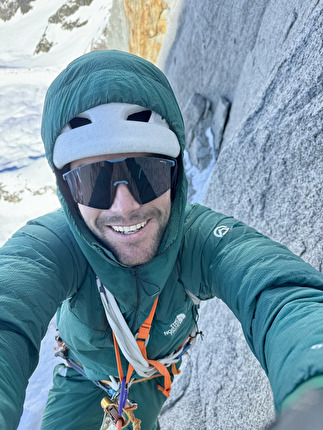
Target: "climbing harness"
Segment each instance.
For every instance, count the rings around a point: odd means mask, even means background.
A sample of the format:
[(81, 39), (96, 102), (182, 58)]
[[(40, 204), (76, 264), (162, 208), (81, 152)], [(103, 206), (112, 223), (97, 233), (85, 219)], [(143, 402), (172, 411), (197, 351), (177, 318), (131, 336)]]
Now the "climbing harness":
[[(129, 362), (127, 376), (124, 376), (121, 362), (121, 358), (117, 339), (115, 334), (113, 331), (113, 338), (116, 358), (119, 377), (119, 381), (121, 382), (121, 387), (119, 396), (118, 415), (113, 417), (116, 424), (116, 428), (122, 428), (127, 426), (130, 421), (132, 422), (133, 428), (140, 429), (141, 420), (135, 418), (133, 412), (134, 408), (130, 410), (126, 405), (131, 379), (134, 369), (133, 365)], [(158, 387), (168, 398), (171, 388), (171, 380), (170, 373), (164, 365), (155, 360), (148, 360), (147, 357), (146, 346), (145, 342), (149, 338), (149, 334), (156, 309), (158, 301), (157, 297), (148, 317), (139, 329), (136, 342), (144, 359), (152, 366), (156, 368), (159, 373), (164, 376), (164, 387), (158, 385)], [(104, 398), (101, 405), (105, 411), (111, 414), (110, 409), (112, 405), (110, 403), (107, 398)], [(126, 422), (123, 417), (123, 413), (127, 414), (128, 419)], [(107, 402), (109, 406), (106, 406)]]
[[(148, 317), (139, 329), (137, 335), (133, 336), (125, 320), (113, 295), (106, 288), (97, 276), (97, 285), (106, 316), (113, 333), (113, 337), (119, 375), (119, 379), (125, 387), (129, 388), (134, 381), (131, 378), (134, 370), (145, 379), (150, 379), (153, 377), (164, 376), (164, 387), (158, 384), (158, 389), (162, 391), (165, 396), (169, 398), (171, 387), (171, 375), (167, 368), (171, 366), (173, 375), (180, 373), (175, 364), (179, 362), (181, 358), (195, 341), (198, 333), (197, 328), (195, 328), (187, 339), (182, 344), (178, 349), (168, 356), (159, 360), (149, 360), (147, 356), (146, 347), (148, 343), (151, 326), (155, 313), (158, 301), (158, 296), (155, 300), (150, 313)], [(119, 345), (124, 356), (127, 360), (129, 364), (126, 378), (124, 377), (120, 359)], [(120, 398), (128, 391), (122, 388)]]
[[(150, 377), (158, 371), (143, 355), (135, 337), (131, 332), (124, 318), (114, 297), (107, 288), (103, 285), (97, 276), (97, 285), (108, 322), (115, 335), (124, 356), (133, 367), (137, 374), (143, 377)], [(195, 343), (196, 338), (199, 333), (195, 326), (191, 333), (181, 346), (169, 355), (157, 361), (167, 367), (171, 366), (174, 363), (178, 363), (186, 350)], [(146, 339), (145, 344), (147, 346), (149, 339), (149, 335)]]
[[(133, 371), (133, 366), (129, 363), (127, 375), (128, 376), (124, 377), (121, 361), (121, 358), (118, 343), (115, 335), (113, 331), (113, 338), (116, 358), (119, 377), (119, 381), (121, 381), (121, 387), (119, 396), (118, 415), (112, 416), (113, 420), (115, 421), (117, 430), (120, 428), (126, 427), (131, 420), (134, 429), (141, 429), (141, 421), (134, 416), (133, 411), (136, 408), (127, 408), (128, 390), (129, 385)], [(154, 303), (153, 307), (148, 317), (139, 330), (137, 341), (140, 346), (143, 355), (147, 357), (145, 344), (144, 342), (148, 337), (158, 300), (158, 297)], [(116, 413), (116, 404), (112, 404), (106, 396), (102, 401), (101, 405), (106, 412), (110, 413), (111, 416), (111, 407), (114, 407), (113, 412)], [(168, 390), (165, 395), (170, 392), (170, 375), (166, 368), (165, 369), (164, 375), (168, 382), (165, 382), (165, 390)], [(123, 413), (127, 414), (128, 419), (126, 422), (123, 417)], [(163, 387), (157, 386), (163, 391)], [(168, 380), (167, 376), (169, 376), (169, 382)]]
[[(101, 400), (101, 405), (104, 411), (104, 416), (101, 428), (102, 430), (106, 428), (109, 422), (113, 422), (115, 425), (117, 430), (125, 427), (131, 422), (134, 430), (140, 430), (140, 426), (141, 420), (136, 418), (133, 411), (137, 408), (137, 404), (128, 398), (128, 396), (124, 394), (122, 383), (120, 384), (114, 377), (110, 375), (111, 381), (102, 381), (93, 380), (92, 382), (104, 391), (106, 392), (106, 396)], [(67, 367), (71, 367), (79, 373), (86, 377), (83, 367), (80, 364), (68, 357), (68, 348), (57, 333), (55, 338), (58, 345), (55, 349), (56, 351), (55, 356), (65, 359)], [(122, 417), (124, 413), (126, 418)]]
[[(134, 410), (137, 409), (137, 404), (127, 397), (131, 384), (162, 376), (164, 377), (164, 386), (158, 385), (158, 389), (167, 397), (169, 397), (171, 388), (171, 374), (167, 368), (171, 368), (171, 372), (175, 375), (181, 372), (175, 367), (182, 357), (195, 342), (197, 335), (202, 333), (195, 327), (186, 340), (171, 354), (159, 360), (148, 360), (146, 348), (149, 340), (149, 335), (158, 302), (158, 296), (155, 300), (149, 315), (139, 329), (137, 335), (133, 336), (123, 316), (115, 299), (97, 277), (97, 285), (106, 316), (112, 330), (119, 380), (109, 374), (110, 381), (91, 381), (105, 391), (106, 395), (102, 400), (101, 405), (104, 411), (104, 415), (101, 430), (107, 429), (109, 424), (113, 422), (117, 430), (124, 428), (131, 422), (134, 430), (141, 430), (141, 420), (135, 417)], [(55, 355), (64, 358), (67, 365), (86, 377), (86, 373), (81, 365), (69, 357), (68, 348), (58, 334), (55, 338), (58, 344)], [(126, 377), (124, 376), (122, 367), (119, 346), (129, 364)], [(143, 378), (137, 380), (132, 376), (134, 371)]]

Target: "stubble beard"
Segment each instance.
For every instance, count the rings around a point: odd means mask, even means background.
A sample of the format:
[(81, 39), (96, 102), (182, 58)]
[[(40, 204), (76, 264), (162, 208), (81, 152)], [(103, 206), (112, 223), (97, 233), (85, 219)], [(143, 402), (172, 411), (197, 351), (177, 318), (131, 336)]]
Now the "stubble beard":
[[(169, 219), (170, 211), (166, 212), (162, 212), (158, 208), (154, 207), (147, 210), (134, 213), (127, 219), (121, 216), (110, 216), (102, 213), (95, 221), (95, 230), (92, 231), (98, 238), (104, 246), (108, 248), (114, 255), (119, 262), (127, 266), (136, 266), (146, 263), (155, 257), (157, 253), (164, 232)], [(139, 223), (148, 219), (155, 223), (157, 227), (153, 235), (148, 237), (149, 239), (147, 245), (141, 241), (121, 245), (114, 241), (107, 238), (105, 232), (107, 228), (106, 225), (126, 225)]]

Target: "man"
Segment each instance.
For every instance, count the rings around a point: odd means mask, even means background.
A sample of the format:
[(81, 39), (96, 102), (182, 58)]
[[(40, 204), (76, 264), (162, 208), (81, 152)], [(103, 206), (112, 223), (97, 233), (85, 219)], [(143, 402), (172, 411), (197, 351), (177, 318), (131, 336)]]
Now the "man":
[(323, 276), (288, 250), (240, 222), (202, 206), (186, 204), (187, 186), (183, 167), (184, 125), (175, 97), (164, 75), (153, 65), (138, 57), (118, 51), (96, 51), (76, 59), (53, 82), (46, 96), (42, 124), (42, 135), (49, 163), (56, 175), (62, 210), (30, 222), (13, 236), (1, 250), (0, 292), (3, 309), (1, 313), (2, 344), (1, 365), (1, 428), (16, 429), (22, 408), (27, 382), (37, 363), (40, 342), (53, 315), (57, 311), (59, 351), (67, 360), (69, 366), (57, 365), (43, 420), (42, 429), (99, 429), (104, 415), (100, 402), (105, 397), (104, 405), (118, 428), (126, 424), (127, 415), (132, 421), (126, 428), (156, 429), (158, 414), (170, 391), (170, 383), (179, 366), (182, 355), (197, 335), (196, 321), (199, 301), (217, 296), (225, 302), (240, 320), (248, 343), (267, 373), (272, 385), (277, 410), (298, 391), (320, 385), (323, 373), (323, 348), (317, 347), (323, 342)]

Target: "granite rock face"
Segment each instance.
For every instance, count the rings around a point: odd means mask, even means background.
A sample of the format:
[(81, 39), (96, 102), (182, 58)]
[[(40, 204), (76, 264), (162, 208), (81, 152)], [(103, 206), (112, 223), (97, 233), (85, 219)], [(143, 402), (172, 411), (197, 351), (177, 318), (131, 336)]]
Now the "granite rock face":
[[(205, 149), (199, 139), (210, 125), (214, 138), (214, 147), (208, 149), (216, 154), (213, 172), (204, 200), (206, 205), (218, 211), (234, 216), (289, 247), (292, 251), (322, 271), (323, 249), (323, 221), (322, 212), (323, 190), (323, 140), (322, 136), (323, 104), (322, 64), (323, 52), (323, 6), (321, 1), (231, 0), (224, 2), (183, 0), (175, 37), (163, 67), (178, 97), (188, 132), (188, 150), (191, 163), (204, 168), (197, 154)], [(200, 327), (205, 333), (204, 341), (197, 344), (183, 364), (183, 371), (174, 384), (172, 397), (165, 406), (161, 418), (161, 427), (165, 430), (175, 428), (182, 429), (193, 428), (225, 430), (264, 429), (274, 417), (274, 411), (270, 386), (263, 371), (247, 346), (239, 324), (225, 306), (216, 299), (202, 305)], [(203, 114), (203, 101), (208, 103), (208, 121)], [(199, 116), (194, 102), (199, 101)]]
[(124, 9), (126, 18), (128, 23), (129, 33), (129, 51), (145, 58), (155, 63), (159, 54), (167, 27), (167, 23), (170, 9), (168, 2), (164, 0), (157, 0), (139, 1), (135, 2), (131, 0), (124, 0)]

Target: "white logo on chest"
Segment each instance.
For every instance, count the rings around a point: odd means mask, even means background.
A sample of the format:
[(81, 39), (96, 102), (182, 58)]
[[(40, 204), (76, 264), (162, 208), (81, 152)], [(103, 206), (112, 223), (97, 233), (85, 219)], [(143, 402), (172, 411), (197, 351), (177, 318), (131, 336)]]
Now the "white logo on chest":
[(186, 315), (182, 313), (182, 314), (177, 315), (174, 322), (171, 325), (169, 330), (163, 332), (165, 336), (169, 335), (173, 335), (179, 328), (186, 316)]

